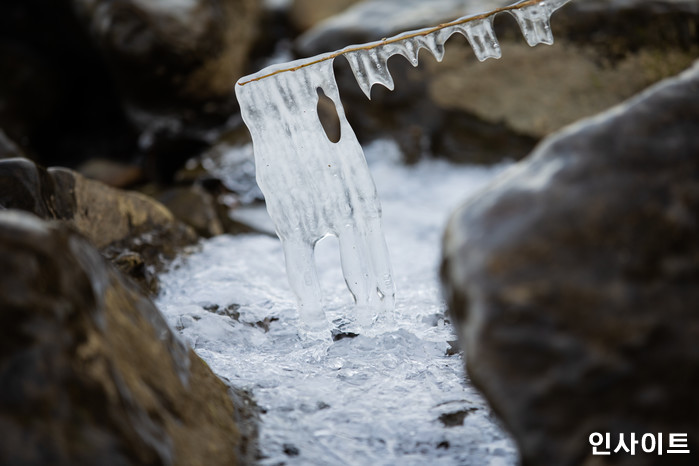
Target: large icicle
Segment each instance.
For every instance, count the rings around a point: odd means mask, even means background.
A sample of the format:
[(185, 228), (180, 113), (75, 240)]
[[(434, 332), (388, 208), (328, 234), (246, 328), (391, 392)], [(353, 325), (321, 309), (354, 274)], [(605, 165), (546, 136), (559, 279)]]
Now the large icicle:
[[(499, 58), (501, 53), (492, 22), (496, 13), (507, 11), (514, 15), (528, 44), (553, 43), (549, 21), (550, 15), (570, 0), (525, 0), (513, 5), (487, 14), (467, 17), (439, 26), (406, 33), (374, 43), (348, 47), (339, 51), (270, 67), (239, 80), (236, 90), (243, 118), (252, 135), (258, 184), (265, 196), (267, 207), (283, 245), (289, 281), (298, 298), (300, 315), (308, 330), (317, 331), (326, 327), (314, 261), (314, 247), (317, 241), (330, 234), (339, 237), (342, 268), (346, 282), (358, 305), (359, 321), (366, 324), (394, 306), (394, 288), (387, 248), (382, 231), (380, 203), (360, 145), (345, 116), (333, 72), (333, 60), (339, 56), (345, 56), (363, 92), (370, 98), (372, 85), (381, 84), (392, 90), (394, 85), (387, 63), (391, 56), (402, 55), (417, 67), (419, 51), (425, 47), (440, 62), (444, 54), (444, 44), (455, 32), (465, 35), (478, 59)], [(328, 139), (317, 114), (318, 88), (334, 102), (340, 120), (341, 138), (336, 144)]]
[[(327, 235), (337, 236), (340, 243), (342, 267), (346, 282), (359, 307), (361, 320), (368, 324), (380, 309), (392, 309), (394, 304), (394, 290), (388, 254), (381, 226), (381, 211), (377, 193), (361, 148), (345, 116), (332, 69), (332, 60), (319, 62), (290, 73), (277, 74), (273, 79), (258, 80), (237, 89), (244, 119), (252, 134), (258, 183), (265, 196), (267, 208), (283, 244), (289, 281), (299, 300), (299, 310), (304, 323), (312, 331), (320, 331), (326, 325), (313, 255), (315, 243)], [(341, 126), (341, 139), (333, 144), (323, 130), (317, 114), (318, 87), (335, 103)]]

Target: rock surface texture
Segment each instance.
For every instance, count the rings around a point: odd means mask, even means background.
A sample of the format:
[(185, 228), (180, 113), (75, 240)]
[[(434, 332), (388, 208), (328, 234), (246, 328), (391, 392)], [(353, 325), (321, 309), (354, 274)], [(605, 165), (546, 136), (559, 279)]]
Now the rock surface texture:
[[(570, 127), (545, 141), (528, 159), (514, 167), (459, 210), (452, 218), (445, 236), (442, 275), (450, 310), (458, 326), (470, 375), (516, 438), (525, 465), (624, 464), (696, 464), (699, 456), (699, 400), (695, 394), (699, 383), (699, 132), (699, 63), (676, 78), (667, 80), (621, 106)], [(690, 454), (662, 456), (651, 454), (593, 456), (588, 439), (592, 432), (612, 433), (612, 449), (617, 447), (620, 434), (642, 434), (663, 432), (666, 450), (669, 432), (688, 433)]]
[(190, 120), (209, 114), (226, 118), (234, 106), (234, 83), (241, 76), (255, 35), (259, 2), (252, 0), (190, 0), (171, 2), (131, 0), (117, 2), (97, 0), (74, 0), (76, 7), (88, 26), (99, 48), (111, 67), (121, 90), (131, 110), (130, 115), (142, 127), (154, 124), (152, 116), (164, 116), (175, 120)]
[(32, 215), (18, 211), (2, 211), (0, 215), (0, 327), (2, 346), (0, 353), (0, 463), (16, 465), (74, 465), (79, 464), (128, 465), (132, 464), (225, 465), (250, 463), (255, 456), (253, 416), (242, 399), (235, 406), (225, 384), (213, 374), (206, 364), (174, 336), (155, 306), (117, 273), (84, 238), (57, 222), (45, 222)]
[(174, 258), (178, 250), (197, 241), (197, 235), (192, 229), (177, 221), (171, 212), (161, 204), (147, 196), (134, 192), (119, 190), (86, 178), (68, 169), (58, 168), (45, 169), (26, 159), (16, 158), (0, 161), (0, 208), (25, 210), (45, 219), (59, 220), (68, 224), (86, 237), (107, 256), (150, 291), (157, 290), (157, 282), (153, 273), (166, 261)]

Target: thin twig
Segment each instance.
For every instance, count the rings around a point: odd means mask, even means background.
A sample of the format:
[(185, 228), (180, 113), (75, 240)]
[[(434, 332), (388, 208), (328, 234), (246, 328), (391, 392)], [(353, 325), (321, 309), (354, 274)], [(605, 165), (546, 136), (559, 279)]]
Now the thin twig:
[(286, 72), (291, 72), (329, 60), (335, 59), (339, 56), (349, 53), (362, 50), (369, 50), (384, 45), (390, 44), (412, 38), (421, 36), (425, 36), (446, 28), (488, 18), (498, 13), (520, 9), (540, 2), (542, 0), (529, 0), (513, 5), (496, 9), (486, 13), (465, 18), (443, 24), (411, 34), (402, 36), (400, 35), (387, 39), (366, 45), (362, 45), (346, 48), (331, 54), (322, 57), (314, 61), (308, 62), (295, 67), (288, 68), (277, 70), (268, 74), (238, 83), (238, 85), (243, 86), (249, 83), (257, 81), (279, 74)]

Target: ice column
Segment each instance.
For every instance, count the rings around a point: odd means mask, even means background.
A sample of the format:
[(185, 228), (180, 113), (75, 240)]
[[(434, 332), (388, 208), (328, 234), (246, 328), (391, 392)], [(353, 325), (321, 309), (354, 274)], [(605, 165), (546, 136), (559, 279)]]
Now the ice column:
[[(314, 247), (317, 241), (330, 234), (339, 238), (342, 268), (345, 280), (357, 303), (360, 321), (367, 324), (382, 311), (393, 310), (395, 293), (388, 253), (381, 226), (381, 209), (377, 193), (361, 148), (344, 114), (332, 68), (332, 60), (326, 60), (288, 72), (281, 73), (236, 87), (243, 117), (252, 135), (255, 157), (257, 182), (265, 196), (267, 207), (283, 245), (289, 281), (298, 298), (300, 315), (305, 326), (312, 331), (322, 330), (327, 325), (321, 304), (321, 296), (314, 261)], [(341, 126), (341, 139), (335, 144), (327, 138), (317, 114), (318, 87), (335, 103)], [(367, 74), (373, 76), (378, 72), (369, 58), (363, 57), (361, 64)]]
[[(302, 321), (313, 331), (326, 326), (314, 261), (314, 243), (328, 235), (339, 237), (343, 272), (346, 282), (358, 305), (359, 320), (367, 324), (382, 311), (394, 307), (394, 288), (387, 250), (381, 227), (381, 207), (362, 150), (344, 114), (332, 68), (334, 59), (341, 55), (347, 59), (360, 87), (369, 99), (373, 84), (380, 84), (392, 90), (395, 85), (386, 63), (391, 56), (402, 55), (417, 67), (420, 49), (427, 49), (440, 62), (444, 54), (444, 43), (456, 32), (466, 37), (480, 61), (501, 56), (501, 50), (493, 28), (493, 18), (498, 11), (508, 11), (515, 17), (529, 46), (553, 43), (549, 19), (552, 13), (570, 0), (524, 0), (514, 5), (488, 14), (462, 18), (438, 27), (409, 32), (377, 42), (346, 48), (337, 52), (273, 66), (241, 79), (235, 87), (243, 118), (253, 137), (257, 181), (266, 199), (267, 207), (283, 244), (289, 281), (298, 298)], [(331, 142), (324, 132), (316, 110), (319, 87), (334, 103), (341, 123), (341, 137), (338, 143)]]

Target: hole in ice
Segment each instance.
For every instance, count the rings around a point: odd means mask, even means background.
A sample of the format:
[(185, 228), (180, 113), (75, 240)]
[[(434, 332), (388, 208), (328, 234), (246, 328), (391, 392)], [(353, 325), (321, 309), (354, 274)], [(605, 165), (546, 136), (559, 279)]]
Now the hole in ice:
[(335, 143), (339, 142), (341, 135), (341, 130), (340, 121), (334, 101), (325, 95), (322, 89), (317, 87), (318, 98), (317, 111), (318, 117), (327, 137), (331, 142)]

